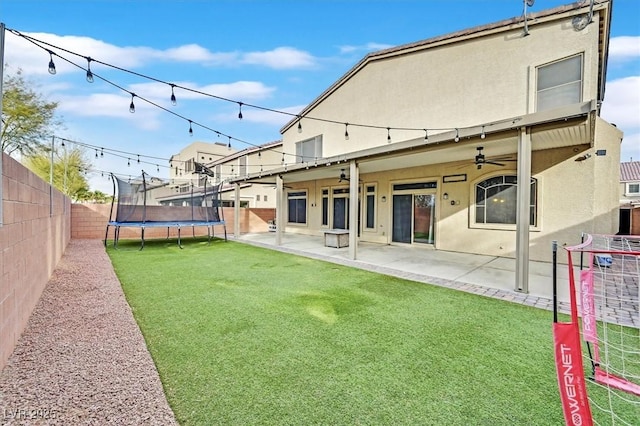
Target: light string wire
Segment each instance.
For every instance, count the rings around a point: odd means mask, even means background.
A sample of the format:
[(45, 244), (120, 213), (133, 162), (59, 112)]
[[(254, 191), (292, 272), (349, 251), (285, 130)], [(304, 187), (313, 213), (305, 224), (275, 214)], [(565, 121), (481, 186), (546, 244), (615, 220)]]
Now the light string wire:
[[(242, 118), (242, 107), (247, 107), (288, 116), (293, 118), (317, 121), (334, 124), (345, 125), (356, 127), (387, 130), (398, 130), (424, 132), (426, 128), (384, 126), (340, 121), (307, 115), (302, 115), (258, 105), (227, 98), (187, 87), (173, 83), (151, 76), (127, 69), (90, 57), (83, 55), (35, 38), (13, 29), (7, 29), (13, 33), (29, 41), (47, 52), (49, 50), (38, 44), (45, 45), (85, 59), (88, 63), (93, 62), (100, 64), (104, 66), (137, 76), (141, 78), (167, 85), (172, 90), (176, 88), (238, 105), (240, 109), (239, 118)], [(440, 131), (453, 130), (452, 126), (445, 128), (428, 128), (427, 131)], [(80, 67), (82, 70), (89, 71), (86, 68)], [(246, 144), (248, 142), (237, 140)], [(60, 56), (54, 52), (55, 56)], [(121, 89), (128, 92), (126, 89)]]
[[(223, 136), (229, 139), (229, 147), (232, 140), (257, 148), (262, 148), (264, 145), (255, 144), (235, 137), (183, 116), (127, 89), (101, 76), (90, 70), (90, 63), (94, 62), (110, 68), (169, 86), (171, 90), (171, 100), (173, 105), (175, 98), (174, 89), (177, 88), (204, 96), (236, 104), (240, 107), (238, 117), (242, 119), (242, 106), (289, 116), (298, 119), (298, 131), (302, 129), (300, 122), (303, 119), (313, 120), (328, 123), (345, 125), (345, 139), (349, 138), (347, 130), (348, 126), (366, 128), (387, 130), (387, 143), (391, 142), (390, 130), (419, 131), (425, 133), (424, 142), (428, 141), (429, 131), (449, 131), (454, 130), (456, 134), (455, 141), (459, 141), (459, 130), (475, 128), (479, 126), (435, 128), (396, 127), (347, 122), (291, 113), (284, 111), (247, 103), (219, 96), (183, 86), (130, 70), (83, 55), (24, 34), (17, 30), (7, 28), (8, 31), (17, 36), (22, 38), (48, 53), (51, 57), (55, 56), (83, 71), (87, 71), (87, 76), (91, 73), (91, 78), (97, 78), (131, 96), (130, 110), (135, 113), (134, 99), (137, 98), (155, 107), (189, 123), (189, 133), (192, 134), (192, 124), (215, 133), (218, 137)], [(87, 68), (80, 65), (43, 46), (44, 45), (87, 60)], [(280, 150), (270, 150), (283, 156), (282, 162), (273, 166), (286, 165), (285, 155), (304, 160), (305, 156), (298, 154), (293, 154)], [(498, 124), (499, 122), (483, 125), (483, 137), (485, 127)], [(185, 163), (185, 160), (173, 160)], [(141, 155), (131, 153), (139, 157)], [(150, 158), (154, 157), (144, 156)]]

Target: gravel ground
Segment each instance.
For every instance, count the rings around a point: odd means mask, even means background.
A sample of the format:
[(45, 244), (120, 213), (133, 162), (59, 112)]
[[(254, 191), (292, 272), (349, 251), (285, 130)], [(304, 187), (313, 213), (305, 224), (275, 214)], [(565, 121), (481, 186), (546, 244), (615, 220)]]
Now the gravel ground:
[(178, 425), (167, 403), (157, 371), (107, 256), (100, 240), (72, 240), (44, 291), (14, 352), (0, 375), (0, 420), (1, 424), (116, 425)]

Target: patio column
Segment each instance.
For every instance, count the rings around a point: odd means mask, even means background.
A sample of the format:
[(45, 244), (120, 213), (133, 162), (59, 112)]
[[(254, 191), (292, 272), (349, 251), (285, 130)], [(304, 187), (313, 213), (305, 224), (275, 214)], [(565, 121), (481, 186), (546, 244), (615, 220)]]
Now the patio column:
[(234, 186), (234, 237), (239, 240), (240, 237), (240, 185), (237, 181)]
[(281, 175), (276, 175), (276, 215), (275, 219), (276, 227), (276, 245), (278, 246), (282, 245), (282, 238), (284, 222), (283, 217), (284, 216), (283, 209), (283, 190), (284, 186), (283, 183), (283, 179)]
[(357, 255), (357, 236), (359, 224), (358, 217), (358, 210), (359, 169), (355, 160), (351, 160), (350, 165), (349, 180), (350, 178), (349, 201), (349, 256), (351, 260), (355, 260)]
[(529, 128), (524, 127), (520, 129), (518, 144), (517, 179), (517, 200), (516, 223), (516, 274), (515, 291), (528, 293), (529, 283), (529, 247), (530, 243), (529, 236), (530, 219), (531, 173), (531, 136)]

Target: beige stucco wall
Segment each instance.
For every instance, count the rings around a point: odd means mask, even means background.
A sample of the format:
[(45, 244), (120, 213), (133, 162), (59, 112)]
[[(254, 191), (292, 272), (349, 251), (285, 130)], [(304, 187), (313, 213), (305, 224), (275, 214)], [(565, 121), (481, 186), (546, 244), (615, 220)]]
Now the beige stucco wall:
[[(283, 135), (283, 149), (287, 152), (295, 152), (295, 143), (319, 135), (323, 137), (323, 156), (328, 157), (388, 143), (386, 126), (392, 127), (451, 129), (482, 124), (533, 112), (535, 108), (535, 67), (578, 54), (584, 54), (584, 74), (583, 101), (597, 98), (598, 64), (598, 16), (596, 12), (594, 22), (581, 31), (573, 30), (570, 14), (559, 21), (537, 23), (530, 22), (530, 36), (523, 37), (521, 27), (466, 40), (370, 62), (340, 85), (333, 93), (306, 114), (340, 122), (357, 123), (382, 126), (382, 130), (349, 126), (349, 141), (344, 140), (345, 125), (302, 119), (303, 132), (299, 134), (294, 124)], [(424, 136), (424, 132), (391, 130), (392, 142)]]

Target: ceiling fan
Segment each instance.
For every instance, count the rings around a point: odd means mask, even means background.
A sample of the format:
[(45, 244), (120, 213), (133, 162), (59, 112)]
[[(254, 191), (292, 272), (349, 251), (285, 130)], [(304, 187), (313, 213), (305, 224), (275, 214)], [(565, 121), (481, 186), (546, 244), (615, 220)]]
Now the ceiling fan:
[(491, 165), (502, 166), (506, 166), (501, 162), (508, 161), (517, 161), (513, 159), (504, 158), (494, 159), (487, 159), (483, 153), (484, 147), (480, 146), (476, 148), (478, 152), (475, 158), (475, 162), (477, 169), (481, 169), (483, 165), (487, 164)]
[(338, 182), (340, 183), (344, 181), (349, 181), (349, 179), (350, 178), (346, 177), (345, 169), (341, 169), (340, 177)]

